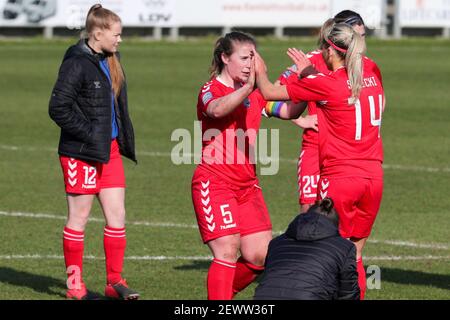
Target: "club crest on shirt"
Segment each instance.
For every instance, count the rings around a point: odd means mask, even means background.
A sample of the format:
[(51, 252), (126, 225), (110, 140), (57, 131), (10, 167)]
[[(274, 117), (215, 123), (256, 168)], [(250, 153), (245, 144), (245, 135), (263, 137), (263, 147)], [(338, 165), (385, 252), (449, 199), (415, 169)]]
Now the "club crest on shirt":
[(213, 96), (211, 92), (207, 92), (207, 93), (203, 95), (202, 100), (204, 105), (205, 105), (210, 101), (212, 100)]
[(297, 70), (297, 66), (295, 65), (293, 65), (289, 68), (292, 70), (288, 70), (290, 69), (284, 71), (282, 75), (285, 79), (289, 78), (289, 77), (294, 73), (292, 72)]
[(243, 102), (243, 105), (247, 108), (251, 107), (250, 106), (250, 101), (247, 97)]

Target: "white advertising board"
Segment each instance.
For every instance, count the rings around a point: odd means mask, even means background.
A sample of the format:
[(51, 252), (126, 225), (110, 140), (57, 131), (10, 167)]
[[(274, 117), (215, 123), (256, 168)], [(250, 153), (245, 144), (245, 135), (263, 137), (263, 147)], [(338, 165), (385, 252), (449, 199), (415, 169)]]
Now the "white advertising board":
[(399, 22), (401, 27), (450, 27), (450, 0), (400, 0), (399, 17)]
[(47, 0), (43, 1), (29, 0), (0, 0), (0, 26), (50, 26), (67, 27), (71, 29), (83, 27), (88, 10), (95, 3), (101, 2), (103, 6), (117, 13), (121, 18), (125, 26), (171, 26), (175, 25), (174, 18), (176, 0), (105, 0), (101, 1), (93, 0)]
[(318, 26), (329, 17), (331, 9), (331, 2), (327, 0), (221, 0), (195, 0), (191, 1), (177, 1), (177, 21), (180, 26), (241, 26), (245, 27), (295, 26)]
[(382, 19), (381, 0), (232, 0), (86, 0), (0, 0), (0, 26), (40, 26), (78, 28), (82, 27), (88, 10), (94, 3), (101, 2), (103, 6), (117, 13), (122, 19), (124, 26), (194, 27), (234, 27), (318, 27), (327, 19), (339, 11), (346, 9), (350, 9), (360, 12), (368, 25), (372, 27), (379, 27)]

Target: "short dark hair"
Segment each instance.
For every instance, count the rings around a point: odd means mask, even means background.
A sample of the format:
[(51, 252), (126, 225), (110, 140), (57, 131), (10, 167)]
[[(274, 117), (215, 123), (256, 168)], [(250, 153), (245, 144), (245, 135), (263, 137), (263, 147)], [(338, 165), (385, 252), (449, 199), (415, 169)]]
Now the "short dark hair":
[(351, 26), (357, 25), (361, 25), (365, 26), (365, 24), (363, 18), (358, 13), (351, 10), (344, 10), (335, 15), (333, 19), (334, 19), (335, 23), (343, 23), (347, 24)]

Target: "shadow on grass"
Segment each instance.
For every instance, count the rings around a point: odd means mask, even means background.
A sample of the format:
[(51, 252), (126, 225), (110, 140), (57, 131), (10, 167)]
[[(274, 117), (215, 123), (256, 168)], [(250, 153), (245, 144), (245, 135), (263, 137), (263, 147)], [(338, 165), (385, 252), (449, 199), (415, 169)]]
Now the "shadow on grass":
[(191, 263), (189, 264), (178, 266), (174, 267), (175, 270), (206, 270), (206, 272), (209, 268), (211, 263), (211, 261), (191, 261)]
[(0, 267), (0, 282), (3, 283), (15, 286), (26, 287), (30, 288), (39, 293), (41, 293), (58, 296), (59, 297), (65, 297), (64, 292), (65, 292), (66, 286), (65, 282), (59, 279), (54, 278), (17, 270), (11, 268), (5, 267)]
[[(60, 298), (66, 298), (65, 294), (66, 290), (66, 285), (65, 281), (47, 276), (40, 275), (27, 272), (23, 271), (19, 271), (11, 268), (5, 267), (0, 267), (0, 283), (8, 284), (14, 286), (31, 288), (38, 293), (46, 294), (56, 296)], [(95, 292), (92, 292), (94, 299), (102, 299), (101, 295)]]
[(386, 281), (394, 283), (410, 285), (416, 285), (431, 286), (442, 289), (450, 290), (450, 275), (428, 273), (417, 271), (389, 268), (383, 267), (381, 270), (381, 281)]

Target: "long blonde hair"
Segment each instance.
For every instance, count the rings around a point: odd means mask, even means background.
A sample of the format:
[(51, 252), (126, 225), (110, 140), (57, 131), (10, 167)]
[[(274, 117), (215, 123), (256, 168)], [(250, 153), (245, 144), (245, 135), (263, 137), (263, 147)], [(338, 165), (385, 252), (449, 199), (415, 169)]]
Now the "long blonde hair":
[[(86, 22), (85, 30), (88, 38), (91, 38), (95, 29), (98, 28), (102, 30), (106, 29), (110, 29), (113, 24), (118, 22), (121, 23), (121, 20), (119, 16), (110, 10), (103, 8), (101, 4), (96, 4), (91, 7), (87, 15)], [(115, 53), (107, 54), (107, 59), (110, 71), (113, 91), (116, 99), (119, 95), (123, 85), (124, 79), (125, 79), (122, 67), (118, 58)]]
[(349, 100), (349, 104), (355, 104), (359, 96), (363, 86), (363, 56), (366, 51), (366, 47), (364, 39), (350, 26), (347, 24), (339, 23), (325, 29), (322, 42), (322, 47), (324, 48), (333, 47), (334, 49), (341, 58), (345, 59), (345, 67), (346, 67), (352, 94), (351, 98)]
[(334, 27), (335, 23), (334, 19), (333, 18), (329, 18), (331, 19), (326, 20), (321, 27), (319, 33), (318, 45), (320, 49), (323, 49), (324, 44), (326, 44), (325, 38), (330, 32), (333, 27)]

